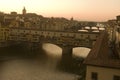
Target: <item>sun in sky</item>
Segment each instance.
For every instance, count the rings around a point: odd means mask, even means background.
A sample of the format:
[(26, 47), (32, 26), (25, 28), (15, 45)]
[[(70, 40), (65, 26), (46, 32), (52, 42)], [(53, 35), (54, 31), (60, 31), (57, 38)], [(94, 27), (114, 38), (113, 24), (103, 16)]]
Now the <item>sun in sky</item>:
[(52, 17), (50, 16), (57, 17), (62, 17), (69, 18), (74, 17), (74, 19), (78, 20), (97, 21), (106, 21), (106, 20), (115, 18), (115, 16), (120, 15), (120, 0), (1, 0), (0, 2), (1, 8), (0, 6), (0, 11), (7, 13), (10, 13), (11, 11), (15, 11), (19, 13), (22, 13), (22, 10), (25, 5), (26, 8), (28, 13), (35, 13), (48, 17)]

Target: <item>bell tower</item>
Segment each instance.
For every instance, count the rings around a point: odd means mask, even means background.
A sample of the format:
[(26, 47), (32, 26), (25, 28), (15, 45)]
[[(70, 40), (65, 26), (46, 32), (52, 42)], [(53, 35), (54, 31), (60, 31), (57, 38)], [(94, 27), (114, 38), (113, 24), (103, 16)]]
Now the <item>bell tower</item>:
[(22, 11), (22, 14), (25, 15), (26, 13), (26, 11), (25, 6)]

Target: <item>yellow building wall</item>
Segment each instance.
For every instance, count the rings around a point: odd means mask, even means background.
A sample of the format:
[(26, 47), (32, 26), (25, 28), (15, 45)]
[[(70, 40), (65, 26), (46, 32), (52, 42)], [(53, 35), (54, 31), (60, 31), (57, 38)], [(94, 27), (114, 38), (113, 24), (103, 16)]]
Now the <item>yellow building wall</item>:
[(9, 35), (9, 28), (4, 28), (0, 27), (0, 42), (2, 42), (6, 41)]
[(104, 68), (102, 67), (91, 66), (87, 66), (86, 79), (87, 80), (92, 80), (91, 77), (91, 73), (93, 72), (97, 72), (98, 74), (98, 80), (113, 80), (114, 75), (120, 76), (120, 69)]

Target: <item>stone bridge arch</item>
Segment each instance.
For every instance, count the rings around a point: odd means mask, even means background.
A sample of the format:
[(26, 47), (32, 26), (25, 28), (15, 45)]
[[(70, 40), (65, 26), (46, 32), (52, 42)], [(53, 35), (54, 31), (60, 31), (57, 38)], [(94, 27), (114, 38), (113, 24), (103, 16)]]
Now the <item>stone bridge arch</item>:
[[(82, 45), (74, 46), (63, 44), (59, 44), (55, 42), (49, 41), (50, 40), (47, 41), (45, 40), (40, 43), (45, 44), (47, 43), (55, 45), (60, 48), (61, 48), (62, 52), (62, 58), (66, 58), (64, 59), (68, 58), (68, 59), (72, 58), (73, 54), (73, 49), (75, 48), (82, 47), (91, 49), (92, 47), (92, 45), (88, 46), (90, 45), (84, 45), (80, 46)], [(54, 50), (54, 49), (53, 48), (53, 50)]]
[(73, 56), (76, 56), (74, 57), (79, 56), (85, 58), (88, 54), (90, 52), (91, 48), (83, 47), (74, 47), (73, 50)]
[[(65, 41), (64, 39), (65, 42), (59, 43), (61, 42), (57, 41), (59, 38), (59, 37), (54, 39), (53, 37), (55, 36), (51, 36), (45, 35), (47, 36), (39, 36), (39, 42), (28, 42), (29, 45), (33, 48), (34, 48), (42, 44), (47, 43), (53, 44), (61, 48), (62, 50), (62, 58), (66, 58), (64, 59), (68, 58), (68, 59), (72, 58), (73, 52), (73, 48), (80, 47), (92, 48), (93, 44), (93, 42), (91, 42), (89, 38), (91, 37), (89, 36), (88, 35), (87, 39), (83, 40), (85, 39), (81, 40), (80, 39), (76, 40), (74, 38), (74, 41), (70, 41), (74, 43), (73, 44), (69, 43), (66, 43), (66, 39)], [(87, 40), (88, 39), (88, 42)]]
[(42, 45), (42, 49), (46, 52), (48, 53), (45, 53), (49, 55), (50, 54), (53, 56), (59, 56), (59, 58), (62, 54), (62, 48), (58, 45), (51, 43), (43, 43)]

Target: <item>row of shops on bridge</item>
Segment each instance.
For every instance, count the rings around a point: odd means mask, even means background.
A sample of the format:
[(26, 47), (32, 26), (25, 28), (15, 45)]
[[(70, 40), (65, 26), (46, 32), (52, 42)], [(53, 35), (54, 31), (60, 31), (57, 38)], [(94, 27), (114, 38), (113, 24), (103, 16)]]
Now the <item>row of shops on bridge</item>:
[(99, 34), (99, 32), (95, 32), (91, 33), (87, 32), (64, 32), (60, 31), (62, 32), (58, 31), (43, 31), (31, 29), (27, 29), (13, 28), (8, 28), (0, 27), (0, 42), (2, 43), (8, 41), (21, 41), (36, 42), (40, 42), (40, 41), (45, 39), (51, 41), (49, 40), (53, 41), (57, 41), (57, 43), (63, 43), (67, 42), (68, 43), (72, 43), (77, 45), (80, 41), (85, 41), (89, 43), (89, 41), (93, 41), (93, 40), (95, 41)]

